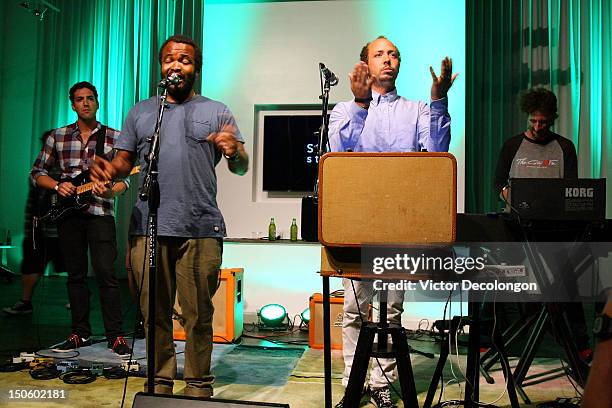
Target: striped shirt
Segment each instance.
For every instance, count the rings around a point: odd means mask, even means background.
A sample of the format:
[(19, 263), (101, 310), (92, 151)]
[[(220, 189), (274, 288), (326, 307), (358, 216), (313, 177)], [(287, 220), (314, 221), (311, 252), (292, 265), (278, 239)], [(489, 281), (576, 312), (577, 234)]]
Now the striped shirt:
[[(77, 123), (56, 129), (50, 134), (35, 161), (31, 173), (31, 178), (35, 183), (37, 178), (43, 175), (49, 175), (49, 170), (58, 164), (61, 170), (61, 180), (66, 181), (80, 175), (83, 171), (87, 171), (93, 162), (96, 150), (97, 137), (102, 125), (98, 122), (96, 127), (89, 138), (86, 144), (83, 143)], [(114, 216), (114, 199), (106, 199), (95, 195), (89, 200), (90, 204), (83, 212), (99, 216), (106, 215)], [(107, 126), (105, 135), (104, 154), (105, 159), (111, 160), (115, 152), (112, 148), (121, 133)]]

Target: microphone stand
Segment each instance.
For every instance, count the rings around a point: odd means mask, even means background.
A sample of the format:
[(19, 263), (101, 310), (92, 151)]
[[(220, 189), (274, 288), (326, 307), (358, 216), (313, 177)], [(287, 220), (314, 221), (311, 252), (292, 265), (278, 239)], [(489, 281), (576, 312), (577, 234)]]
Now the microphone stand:
[[(324, 75), (320, 65), (321, 94), (320, 98), (322, 102), (322, 123), (320, 128), (318, 149), (317, 154), (318, 158), (316, 166), (320, 165), (322, 155), (328, 151), (329, 144), (328, 137), (329, 119), (328, 114), (329, 94), (331, 85), (330, 78)], [(331, 334), (329, 330), (324, 330), (324, 344), (324, 399), (326, 408), (331, 408), (332, 403), (331, 399), (332, 395), (331, 372)], [(329, 327), (330, 322), (329, 293), (329, 276), (323, 277), (324, 296), (323, 319), (324, 327)], [(319, 180), (317, 171), (317, 176), (314, 187), (312, 200), (315, 211), (318, 213), (318, 192)]]
[[(320, 68), (321, 89), (322, 93), (319, 97), (322, 102), (322, 122), (319, 133), (319, 138), (317, 156), (318, 156), (317, 165), (320, 161), (321, 157), (329, 150), (329, 137), (328, 139), (329, 123), (328, 109), (329, 103), (329, 94), (331, 86), (331, 81), (329, 77), (323, 75), (323, 72)], [(315, 182), (313, 196), (315, 203), (318, 203), (318, 189), (319, 181), (317, 172), (317, 178)]]
[(160, 202), (160, 196), (158, 178), (158, 164), (160, 139), (160, 130), (165, 108), (165, 103), (167, 96), (167, 85), (160, 97), (157, 119), (154, 133), (147, 141), (150, 145), (149, 153), (144, 157), (148, 163), (148, 168), (142, 188), (138, 197), (143, 201), (148, 201), (149, 206), (148, 229), (149, 256), (148, 313), (147, 360), (147, 393), (154, 393), (155, 366), (156, 312), (157, 280), (157, 224), (158, 210)]
[[(328, 135), (329, 119), (328, 114), (329, 96), (330, 88), (338, 83), (338, 79), (324, 74), (325, 65), (319, 64), (320, 79), (321, 87), (321, 94), (318, 98), (322, 100), (322, 114), (321, 125), (318, 133), (319, 139), (316, 153), (317, 157), (316, 161), (317, 167), (322, 155), (328, 151)], [(318, 171), (313, 188), (313, 194), (302, 197), (302, 240), (313, 242), (318, 242), (318, 227), (317, 223), (318, 203), (318, 188), (319, 182)], [(307, 224), (306, 220), (310, 221)]]

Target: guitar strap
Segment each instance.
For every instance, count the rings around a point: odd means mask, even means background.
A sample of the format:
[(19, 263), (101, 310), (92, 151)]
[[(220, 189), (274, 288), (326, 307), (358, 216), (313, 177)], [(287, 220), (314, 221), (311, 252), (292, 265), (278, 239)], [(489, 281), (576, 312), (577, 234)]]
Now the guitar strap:
[(106, 135), (106, 126), (101, 124), (101, 127), (97, 133), (96, 148), (96, 156), (103, 157), (104, 157), (104, 147)]

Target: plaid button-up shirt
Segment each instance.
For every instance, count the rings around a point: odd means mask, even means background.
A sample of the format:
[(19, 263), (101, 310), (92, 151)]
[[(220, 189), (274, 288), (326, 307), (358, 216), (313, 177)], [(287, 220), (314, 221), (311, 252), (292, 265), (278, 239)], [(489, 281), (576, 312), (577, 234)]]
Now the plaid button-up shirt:
[[(35, 183), (37, 178), (43, 175), (49, 175), (48, 171), (55, 165), (59, 165), (61, 172), (61, 180), (65, 181), (75, 177), (88, 170), (94, 159), (98, 134), (101, 128), (99, 121), (85, 145), (76, 123), (54, 130), (47, 139), (41, 151), (35, 161), (31, 173), (31, 178)], [(108, 199), (100, 197), (94, 195), (90, 201), (90, 205), (83, 211), (90, 214), (99, 216), (106, 215), (114, 216), (114, 199)], [(105, 132), (104, 153), (104, 158), (111, 160), (114, 155), (113, 146), (121, 133), (111, 128), (107, 127)]]

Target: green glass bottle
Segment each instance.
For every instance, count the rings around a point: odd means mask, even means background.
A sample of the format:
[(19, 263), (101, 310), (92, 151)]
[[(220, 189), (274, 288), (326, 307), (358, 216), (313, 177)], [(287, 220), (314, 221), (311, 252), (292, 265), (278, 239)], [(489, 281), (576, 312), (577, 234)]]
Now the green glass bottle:
[(275, 223), (274, 218), (271, 218), (269, 226), (268, 237), (269, 241), (273, 241), (276, 240), (276, 227)]
[(290, 228), (290, 240), (293, 241), (297, 241), (298, 232), (298, 228), (296, 223), (296, 219), (294, 217)]

